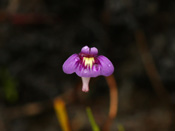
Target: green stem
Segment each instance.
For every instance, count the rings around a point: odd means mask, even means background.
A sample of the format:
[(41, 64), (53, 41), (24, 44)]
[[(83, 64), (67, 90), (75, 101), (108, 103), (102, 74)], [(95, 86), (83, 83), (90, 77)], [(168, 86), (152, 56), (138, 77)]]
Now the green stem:
[(88, 108), (87, 106), (86, 110), (90, 123), (93, 131), (100, 131), (100, 130), (94, 119), (92, 112), (89, 106)]

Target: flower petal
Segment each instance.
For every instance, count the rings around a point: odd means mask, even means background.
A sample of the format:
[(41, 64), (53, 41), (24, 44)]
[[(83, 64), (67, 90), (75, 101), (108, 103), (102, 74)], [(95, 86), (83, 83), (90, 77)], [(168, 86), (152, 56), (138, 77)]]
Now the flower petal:
[(96, 47), (92, 47), (91, 49), (90, 47), (90, 55), (97, 55), (98, 53), (98, 49)]
[(68, 74), (70, 74), (74, 73), (77, 66), (77, 62), (78, 63), (80, 59), (78, 55), (79, 54), (74, 54), (70, 56), (64, 63), (62, 67), (64, 72)]
[(106, 57), (102, 55), (100, 56), (97, 57), (97, 58), (99, 61), (101, 65), (101, 75), (107, 76), (111, 75), (114, 71), (114, 67), (111, 61)]
[(76, 71), (75, 71), (78, 76), (83, 77), (96, 77), (100, 75), (101, 75), (101, 65), (97, 64), (95, 64), (91, 67), (93, 68), (87, 68), (80, 64), (79, 65), (76, 69)]
[(92, 55), (93, 56), (98, 54), (98, 49), (95, 47), (89, 48), (88, 46), (84, 46), (81, 50), (81, 53), (88, 55)]
[(81, 53), (88, 54), (89, 54), (90, 50), (91, 49), (87, 46), (85, 46), (81, 49)]

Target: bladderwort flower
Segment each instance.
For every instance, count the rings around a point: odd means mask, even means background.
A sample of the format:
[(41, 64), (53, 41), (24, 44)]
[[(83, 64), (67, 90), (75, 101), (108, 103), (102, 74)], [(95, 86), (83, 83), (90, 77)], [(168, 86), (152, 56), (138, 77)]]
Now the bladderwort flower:
[(63, 71), (67, 74), (71, 74), (75, 72), (78, 76), (82, 78), (82, 91), (84, 92), (88, 92), (89, 90), (89, 82), (91, 77), (96, 77), (101, 75), (106, 76), (107, 76), (111, 75), (114, 71), (114, 67), (111, 61), (106, 57), (102, 55), (99, 55), (98, 57), (98, 49), (94, 47), (90, 48), (88, 46), (84, 46), (79, 54), (74, 54), (69, 57), (64, 63), (62, 69), (63, 67)]

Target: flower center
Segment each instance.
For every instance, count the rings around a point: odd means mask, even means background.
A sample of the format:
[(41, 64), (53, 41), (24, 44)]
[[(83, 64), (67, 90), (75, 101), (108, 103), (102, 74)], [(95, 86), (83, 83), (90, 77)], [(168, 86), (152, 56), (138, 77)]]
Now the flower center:
[(94, 57), (83, 57), (83, 61), (85, 66), (88, 67), (90, 67), (90, 70), (92, 68), (94, 61), (95, 63)]

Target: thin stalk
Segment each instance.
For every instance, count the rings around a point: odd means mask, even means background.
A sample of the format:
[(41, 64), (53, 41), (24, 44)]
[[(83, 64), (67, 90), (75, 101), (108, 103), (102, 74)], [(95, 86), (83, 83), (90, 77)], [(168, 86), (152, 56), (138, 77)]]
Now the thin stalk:
[(56, 113), (57, 119), (58, 117), (58, 122), (59, 122), (62, 129), (62, 131), (70, 131), (70, 127), (69, 120), (67, 114), (65, 105), (64, 101), (60, 98), (55, 98), (54, 101), (54, 108)]
[(89, 120), (93, 131), (100, 131), (100, 130), (97, 124), (96, 123), (91, 110), (88, 106), (86, 109)]
[(110, 102), (109, 113), (108, 118), (103, 128), (104, 131), (109, 131), (110, 129), (110, 125), (111, 127), (112, 122), (116, 116), (117, 115), (118, 105), (118, 95), (117, 84), (113, 75), (107, 77), (105, 77), (109, 88), (110, 98)]

